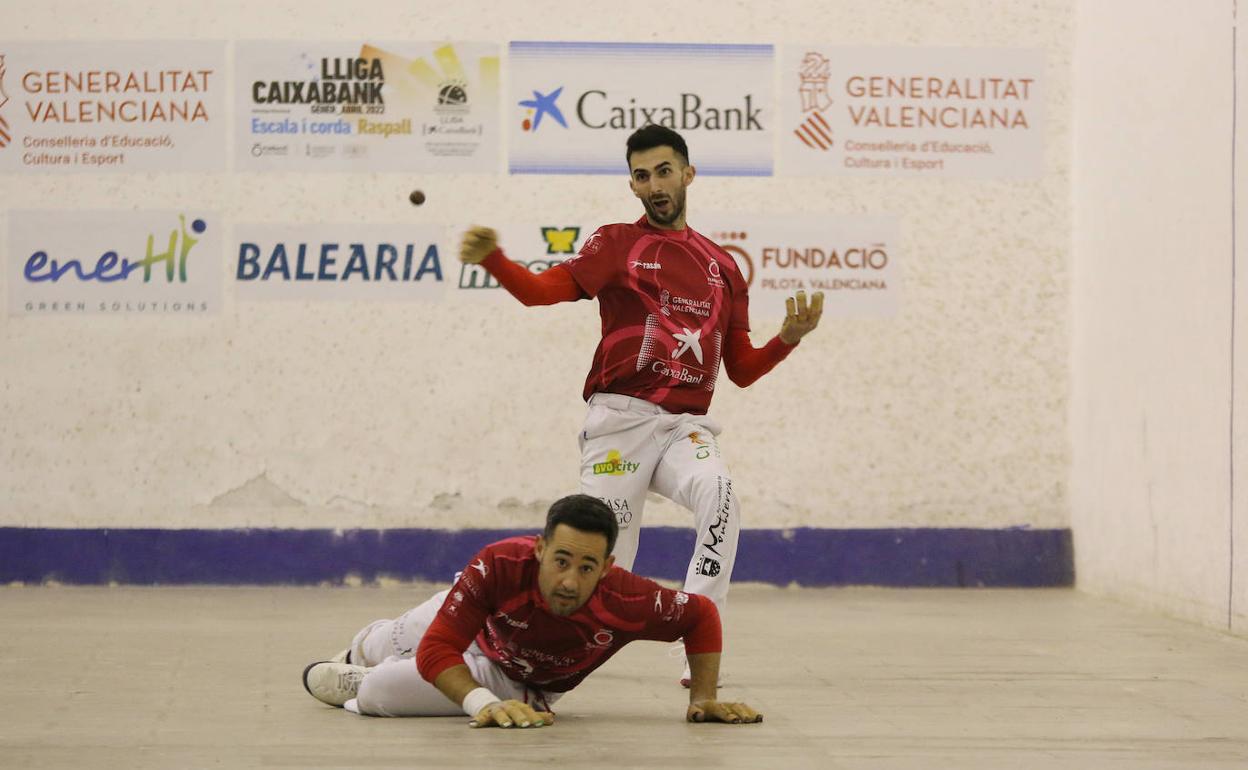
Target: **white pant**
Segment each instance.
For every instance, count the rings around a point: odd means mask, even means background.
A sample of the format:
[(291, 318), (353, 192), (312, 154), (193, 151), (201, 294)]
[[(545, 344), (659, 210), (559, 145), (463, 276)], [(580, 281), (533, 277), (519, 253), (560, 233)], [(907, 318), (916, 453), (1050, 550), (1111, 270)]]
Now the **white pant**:
[[(421, 640), (445, 600), (448, 589), (436, 594), (424, 603), (395, 619), (375, 621), (357, 633), (351, 644), (351, 660), (353, 664), (373, 667), (360, 684), (356, 700), (359, 713), (374, 716), (396, 717), (465, 715), (459, 705), (452, 702), (419, 674), (413, 658)], [(514, 699), (531, 704), (538, 711), (546, 710), (562, 693), (549, 693), (528, 687), (507, 677), (480, 649), (474, 641), (464, 653), (464, 661), (476, 681), (504, 700)]]
[(596, 393), (590, 398), (587, 416), (579, 438), (582, 455), (581, 492), (603, 499), (615, 512), (621, 529), (614, 551), (617, 565), (630, 570), (637, 554), (646, 495), (651, 490), (693, 511), (697, 539), (684, 584), (685, 591), (705, 595), (723, 610), (735, 560), (740, 528), (739, 504), (728, 469), (720, 454), (717, 437), (722, 430), (718, 422), (704, 415), (672, 414), (645, 400), (616, 394)]

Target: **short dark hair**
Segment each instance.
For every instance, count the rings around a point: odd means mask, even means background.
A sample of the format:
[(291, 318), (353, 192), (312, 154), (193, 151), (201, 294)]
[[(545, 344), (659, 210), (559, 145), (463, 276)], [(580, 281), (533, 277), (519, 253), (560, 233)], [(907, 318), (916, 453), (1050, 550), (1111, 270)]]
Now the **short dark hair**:
[(548, 512), (543, 536), (548, 540), (552, 537), (556, 527), (561, 524), (565, 524), (579, 531), (603, 534), (607, 540), (607, 555), (612, 552), (618, 536), (618, 525), (615, 515), (607, 504), (597, 497), (583, 494), (574, 494), (561, 498), (553, 503)]
[(685, 165), (689, 165), (689, 155), (686, 142), (676, 131), (660, 125), (651, 123), (635, 131), (627, 140), (626, 162), (631, 165), (631, 155), (636, 152), (647, 150), (663, 146), (671, 147), (682, 159)]

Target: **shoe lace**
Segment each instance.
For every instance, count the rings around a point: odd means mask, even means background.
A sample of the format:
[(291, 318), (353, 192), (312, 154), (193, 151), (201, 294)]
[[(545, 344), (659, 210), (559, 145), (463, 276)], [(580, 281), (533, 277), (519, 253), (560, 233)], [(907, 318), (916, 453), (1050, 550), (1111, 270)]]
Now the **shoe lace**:
[(353, 668), (349, 670), (338, 674), (338, 684), (340, 689), (353, 691), (358, 688), (359, 684), (365, 676), (366, 670), (361, 668)]

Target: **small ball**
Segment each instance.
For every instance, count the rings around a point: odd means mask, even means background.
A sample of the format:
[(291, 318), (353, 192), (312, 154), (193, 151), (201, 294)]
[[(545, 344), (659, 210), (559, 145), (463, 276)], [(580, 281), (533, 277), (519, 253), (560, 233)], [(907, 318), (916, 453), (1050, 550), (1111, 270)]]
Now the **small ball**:
[(425, 202), (426, 198), (425, 194), (420, 190), (413, 190), (409, 196), (409, 200), (413, 205), (417, 206), (421, 205)]

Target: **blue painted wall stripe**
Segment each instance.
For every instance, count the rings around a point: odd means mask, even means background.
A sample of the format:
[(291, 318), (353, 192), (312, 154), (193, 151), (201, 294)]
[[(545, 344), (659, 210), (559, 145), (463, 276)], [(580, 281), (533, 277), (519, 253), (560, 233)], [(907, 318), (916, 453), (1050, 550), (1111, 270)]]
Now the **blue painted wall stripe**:
[[(448, 581), (483, 544), (533, 530), (358, 529), (354, 530), (235, 529), (219, 530), (9, 528), (0, 528), (0, 582), (88, 584), (297, 584), (340, 583), (353, 574), (368, 582), (383, 577), (402, 580)], [(902, 587), (1038, 587), (1071, 586), (1074, 582), (1072, 537), (1069, 529), (797, 529), (743, 531), (733, 580), (809, 586), (872, 585)], [(693, 531), (684, 528), (654, 527), (645, 529), (635, 572), (653, 577), (682, 580), (694, 543)]]

